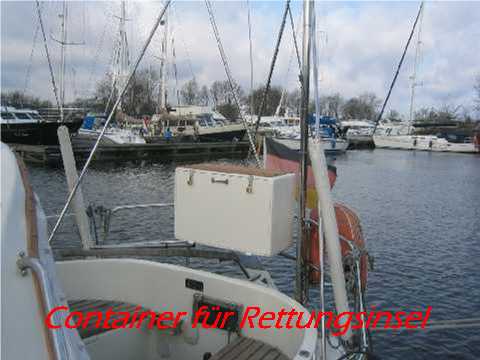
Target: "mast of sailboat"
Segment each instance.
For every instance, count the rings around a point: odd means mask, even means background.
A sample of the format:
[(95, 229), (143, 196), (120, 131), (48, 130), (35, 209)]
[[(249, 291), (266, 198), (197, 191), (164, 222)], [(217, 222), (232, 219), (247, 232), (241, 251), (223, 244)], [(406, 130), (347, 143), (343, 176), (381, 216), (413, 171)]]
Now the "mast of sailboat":
[[(121, 12), (119, 26), (120, 43), (118, 65), (118, 71), (116, 85), (117, 94), (119, 94), (121, 90), (124, 86), (124, 84), (128, 75), (129, 58), (128, 53), (128, 46), (126, 30), (126, 2), (121, 0)], [(119, 105), (119, 109), (122, 110), (122, 100)]]
[(381, 120), (395, 85), (402, 66), (404, 60), (415, 31), (418, 22), (423, 10), (424, 3), (422, 1), (417, 14), (414, 23), (407, 41), (402, 54), (395, 73), (384, 101), (381, 110), (378, 115), (376, 119), (373, 134), (375, 134), (377, 128)]
[(159, 111), (157, 112), (162, 112), (166, 110), (166, 65), (167, 57), (168, 35), (168, 10), (167, 10), (163, 24), (164, 27), (163, 32), (163, 37), (161, 45), (160, 71), (160, 83), (158, 105), (159, 103)]
[(296, 283), (295, 293), (297, 301), (304, 304), (307, 299), (307, 291), (308, 283), (307, 274), (306, 253), (308, 237), (308, 231), (306, 219), (307, 176), (308, 156), (308, 115), (309, 93), (310, 58), (311, 46), (310, 37), (312, 24), (311, 19), (314, 8), (314, 2), (309, 0), (304, 0), (303, 7), (303, 36), (301, 84), (302, 84), (301, 95), (301, 116), (300, 123), (301, 139), (300, 152), (301, 156), (300, 167), (300, 180), (298, 186), (299, 200), (299, 236), (297, 240), (296, 253), (297, 260)]
[(63, 6), (62, 13), (60, 16), (62, 20), (61, 25), (61, 32), (62, 30), (61, 37), (61, 58), (60, 81), (60, 101), (61, 105), (60, 110), (60, 116), (62, 123), (64, 119), (65, 92), (65, 84), (66, 62), (66, 55), (67, 33), (67, 27), (68, 9), (67, 0), (63, 0)]
[[(55, 39), (52, 35), (53, 40), (60, 44), (61, 48), (61, 62), (60, 67), (59, 96), (60, 119), (62, 123), (64, 120), (65, 91), (66, 69), (66, 51), (68, 45), (84, 45), (84, 42), (69, 42), (68, 39), (67, 27), (68, 23), (68, 1), (64, 0), (62, 8), (62, 12), (59, 16), (61, 19), (61, 39), (59, 40)], [(40, 17), (40, 11), (39, 14)], [(47, 56), (48, 59), (48, 53)]]
[(416, 80), (419, 63), (419, 57), (420, 59), (422, 40), (421, 42), (422, 28), (424, 7), (424, 3), (422, 0), (420, 11), (419, 25), (418, 29), (416, 46), (414, 63), (413, 72), (410, 78), (411, 80), (411, 94), (410, 105), (409, 118), (408, 133), (410, 133), (411, 127), (414, 120), (414, 108), (415, 88), (422, 83), (417, 83)]

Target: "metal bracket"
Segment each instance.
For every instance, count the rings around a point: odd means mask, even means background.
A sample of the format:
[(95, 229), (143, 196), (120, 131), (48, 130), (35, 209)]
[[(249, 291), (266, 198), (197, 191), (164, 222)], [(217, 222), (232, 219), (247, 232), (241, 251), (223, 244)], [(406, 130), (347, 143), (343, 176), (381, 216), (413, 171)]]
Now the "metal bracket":
[(246, 189), (246, 192), (251, 194), (252, 192), (253, 194), (253, 186), (254, 176), (252, 175), (250, 175), (248, 181), (248, 185)]
[(187, 183), (189, 186), (193, 185), (193, 181), (194, 171), (192, 170), (190, 170), (189, 175), (187, 182)]
[(28, 272), (27, 271), (28, 267), (25, 263), (24, 259), (25, 257), (25, 253), (24, 251), (20, 251), (18, 254), (16, 263), (22, 277), (23, 275), (23, 277), (27, 276)]

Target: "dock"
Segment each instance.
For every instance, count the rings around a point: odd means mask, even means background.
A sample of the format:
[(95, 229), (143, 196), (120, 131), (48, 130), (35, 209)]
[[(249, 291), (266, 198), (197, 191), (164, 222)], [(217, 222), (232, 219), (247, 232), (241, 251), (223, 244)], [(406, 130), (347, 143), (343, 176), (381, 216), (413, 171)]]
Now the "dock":
[[(119, 145), (107, 144), (100, 144), (94, 156), (94, 162), (153, 161), (203, 161), (224, 158), (233, 159), (244, 158), (248, 155), (249, 144), (245, 141), (237, 142), (180, 142), (144, 144), (123, 144)], [(12, 148), (25, 162), (30, 163), (54, 166), (58, 166), (62, 164), (62, 159), (59, 145), (37, 145), (9, 144)], [(80, 163), (86, 160), (89, 155), (93, 145), (92, 143), (87, 143), (72, 138), (72, 143), (75, 160)]]

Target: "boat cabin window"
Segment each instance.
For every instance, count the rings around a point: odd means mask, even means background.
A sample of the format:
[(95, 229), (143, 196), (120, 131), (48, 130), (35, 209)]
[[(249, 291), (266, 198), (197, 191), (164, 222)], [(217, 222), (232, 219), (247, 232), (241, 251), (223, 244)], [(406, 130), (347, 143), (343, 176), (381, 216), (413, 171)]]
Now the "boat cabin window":
[(35, 113), (29, 113), (29, 116), (34, 119), (39, 120), (41, 120), (42, 119), (40, 115)]
[(206, 119), (201, 118), (200, 117), (198, 121), (199, 125), (199, 126), (204, 127), (208, 126), (207, 125), (206, 121), (204, 120)]
[(23, 120), (28, 120), (32, 119), (25, 113), (22, 113), (16, 112), (18, 113), (14, 113), (17, 118)]
[(1, 118), (4, 119), (13, 119), (15, 118), (11, 113), (7, 112), (1, 112)]

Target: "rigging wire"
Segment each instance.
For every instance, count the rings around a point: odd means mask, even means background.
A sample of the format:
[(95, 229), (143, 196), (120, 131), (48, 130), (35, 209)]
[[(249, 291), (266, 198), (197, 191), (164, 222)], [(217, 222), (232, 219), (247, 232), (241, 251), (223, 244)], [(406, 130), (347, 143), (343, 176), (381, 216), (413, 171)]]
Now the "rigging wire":
[[(301, 63), (301, 59), (298, 45), (295, 27), (294, 22), (293, 15), (291, 11), (291, 8), (290, 5), (288, 9), (290, 21), (292, 33), (293, 40), (296, 54), (296, 57), (299, 69), (300, 74), (299, 77), (301, 80), (301, 70), (302, 68)], [(300, 84), (301, 86), (301, 81)]]
[(173, 11), (172, 9), (173, 16), (175, 20), (175, 24), (178, 29), (177, 33), (181, 35), (179, 37), (182, 43), (183, 48), (185, 51), (188, 66), (193, 80), (196, 80), (195, 73), (194, 73), (190, 54), (189, 49), (184, 38), (184, 37), (181, 36), (182, 32), (181, 25), (180, 21), (178, 21), (178, 16), (176, 6), (172, 6)]
[[(262, 114), (265, 110), (267, 99), (271, 85), (271, 81), (276, 62), (284, 30), (288, 13), (288, 10), (290, 6), (290, 0), (287, 0), (286, 3), (284, 12), (278, 35), (276, 44), (268, 75), (266, 84), (262, 98), (261, 104), (255, 125), (253, 137), (255, 140), (256, 138)], [(252, 150), (255, 151), (255, 149)]]
[(158, 16), (142, 49), (131, 71), (126, 80), (106, 121), (97, 139), (75, 184), (70, 192), (66, 202), (50, 235), (48, 241), (50, 243), (54, 237), (76, 193), (81, 182), (84, 177), (102, 138), (108, 126), (126, 91), (129, 84), (134, 76), (139, 65), (144, 56), (145, 53), (159, 25), (165, 14), (168, 7), (172, 0), (166, 0), (164, 7)]
[[(93, 82), (93, 78), (94, 74), (99, 58), (101, 50), (102, 48), (103, 50), (103, 45), (105, 37), (108, 22), (106, 21), (105, 20), (102, 32), (98, 40), (98, 41), (94, 58), (94, 60), (91, 67), (89, 77), (88, 84), (92, 84)], [(92, 85), (91, 89), (94, 88)]]
[(410, 34), (399, 62), (394, 76), (386, 97), (383, 104), (380, 112), (376, 120), (373, 132), (375, 134), (376, 129), (382, 117), (389, 99), (391, 95), (393, 88), (394, 87), (400, 71), (402, 65), (408, 49), (413, 36), (424, 6), (424, 3), (422, 2), (416, 17)]
[(41, 8), (39, 1), (40, 0), (36, 0), (36, 4), (39, 22), (40, 25), (43, 38), (44, 46), (48, 64), (54, 93), (57, 106), (61, 114), (62, 112), (63, 114), (63, 104), (60, 103), (58, 94), (58, 90), (56, 85), (54, 73), (48, 48), (47, 38), (45, 32), (43, 21), (42, 19)]
[(214, 34), (220, 54), (221, 58), (228, 81), (230, 87), (230, 91), (234, 101), (239, 111), (241, 119), (245, 128), (250, 145), (250, 151), (254, 153), (255, 160), (258, 167), (261, 168), (261, 163), (255, 147), (254, 139), (251, 133), (240, 103), (228, 62), (221, 40), (220, 36), (211, 5), (210, 0), (205, 0), (206, 5), (209, 15), (210, 20)]
[(171, 45), (172, 47), (172, 61), (173, 73), (175, 81), (175, 90), (174, 88), (176, 98), (177, 100), (177, 106), (180, 106), (180, 96), (179, 89), (178, 74), (178, 70), (176, 60), (176, 52), (174, 38), (172, 35)]
[[(28, 86), (30, 82), (31, 73), (33, 61), (34, 54), (36, 46), (38, 35), (40, 29), (40, 25), (37, 21), (37, 25), (35, 30), (33, 39), (31, 53), (30, 51), (29, 61), (25, 77), (25, 79), (23, 91), (23, 97), (21, 98), (24, 98), (27, 91)], [(23, 102), (21, 106), (24, 106)]]

